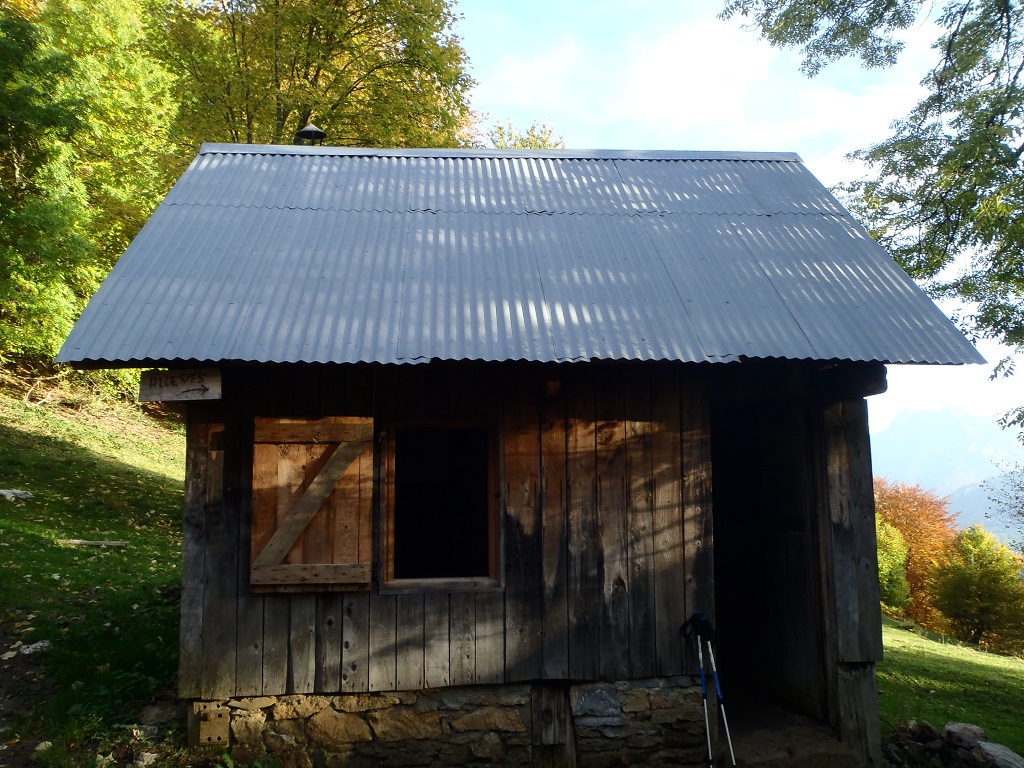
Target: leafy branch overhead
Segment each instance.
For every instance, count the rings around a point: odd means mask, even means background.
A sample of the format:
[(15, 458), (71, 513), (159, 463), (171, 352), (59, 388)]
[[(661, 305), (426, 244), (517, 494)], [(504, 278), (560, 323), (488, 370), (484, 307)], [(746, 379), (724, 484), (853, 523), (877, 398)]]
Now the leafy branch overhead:
[[(803, 71), (812, 76), (828, 63), (846, 57), (858, 57), (867, 68), (893, 65), (903, 46), (898, 36), (931, 14), (940, 32), (934, 44), (935, 66), (922, 76), (927, 95), (906, 115), (894, 121), (890, 138), (852, 154), (870, 168), (870, 177), (844, 186), (846, 202), (873, 234), (911, 275), (924, 283), (934, 296), (961, 299), (970, 307), (962, 324), (976, 336), (996, 339), (1019, 350), (1024, 349), (1024, 173), (1021, 163), (1024, 144), (1024, 6), (1021, 0), (951, 0), (940, 6), (924, 0), (854, 0), (842, 3), (814, 3), (803, 0), (727, 0), (723, 18), (747, 18), (772, 45), (800, 48), (803, 55)], [(1010, 421), (1024, 427), (1024, 407), (1012, 413)]]

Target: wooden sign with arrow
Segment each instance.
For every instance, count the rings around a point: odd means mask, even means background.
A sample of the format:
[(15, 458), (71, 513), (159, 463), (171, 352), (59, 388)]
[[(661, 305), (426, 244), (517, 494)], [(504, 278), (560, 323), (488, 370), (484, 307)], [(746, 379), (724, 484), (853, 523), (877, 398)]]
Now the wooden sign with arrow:
[(165, 371), (154, 370), (142, 372), (140, 383), (139, 400), (144, 402), (167, 401), (220, 400), (222, 395), (220, 370), (214, 369), (181, 369)]

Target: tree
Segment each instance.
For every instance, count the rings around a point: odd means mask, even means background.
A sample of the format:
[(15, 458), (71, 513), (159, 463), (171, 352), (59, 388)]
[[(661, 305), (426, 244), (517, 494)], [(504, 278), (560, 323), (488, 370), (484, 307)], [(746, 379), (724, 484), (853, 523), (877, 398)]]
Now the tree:
[(0, 10), (0, 142), (0, 363), (15, 358), (53, 355), (78, 312), (76, 275), (89, 256), (89, 244), (82, 232), (90, 216), (82, 191), (69, 172), (65, 142), (82, 130), (81, 101), (64, 93), (63, 86), (74, 78), (73, 59), (51, 47), (45, 39), (45, 32), (34, 22), (7, 8)]
[(74, 174), (85, 190), (93, 216), (89, 234), (95, 248), (93, 264), (97, 279), (104, 277), (149, 217), (193, 155), (181, 153), (172, 142), (168, 131), (178, 109), (171, 92), (172, 76), (145, 50), (146, 9), (141, 0), (48, 0), (38, 20), (50, 29), (53, 45), (75, 60), (76, 74), (63, 88), (82, 104), (81, 116), (88, 129), (76, 133), (68, 142), (74, 155)]
[(881, 518), (876, 516), (876, 533), (878, 553), (878, 562), (881, 602), (887, 611), (899, 613), (909, 606), (911, 602), (909, 585), (906, 571), (909, 549), (898, 529)]
[(503, 123), (496, 123), (486, 134), (493, 148), (506, 149), (565, 149), (565, 140), (560, 136), (555, 136), (553, 128), (545, 121), (540, 124), (534, 121), (526, 131), (519, 130), (509, 118)]
[(903, 483), (891, 483), (883, 478), (876, 478), (874, 484), (876, 511), (880, 520), (894, 527), (900, 534), (907, 548), (906, 563), (906, 575), (911, 603), (906, 608), (907, 614), (926, 626), (938, 626), (939, 614), (933, 606), (935, 569), (943, 562), (956, 534), (956, 517), (948, 511), (946, 500), (917, 486), (909, 486)]
[(1022, 622), (1024, 618), (1024, 581), (1021, 576), (1024, 565), (1021, 558), (978, 525), (957, 533), (948, 560), (937, 568), (935, 576), (936, 592), (935, 603), (945, 616), (953, 634), (959, 639), (976, 644), (1006, 634), (1011, 642), (1019, 641)]
[(1019, 463), (1008, 468), (1000, 475), (984, 483), (985, 488), (989, 495), (989, 499), (995, 504), (995, 514), (1003, 520), (1017, 525), (1017, 531), (1021, 538), (1012, 543), (1024, 554), (1024, 464)]
[(203, 140), (251, 143), (293, 143), (296, 132), (312, 120), (327, 133), (329, 144), (348, 146), (454, 146), (470, 114), (466, 95), (473, 82), (466, 71), (467, 56), (450, 28), (456, 18), (445, 0), (208, 0), (169, 0), (153, 35), (154, 50), (176, 75), (176, 90), (182, 106), (176, 128), (180, 141), (193, 147)]
[(44, 4), (22, 3), (28, 10), (22, 13), (3, 12), (0, 38), (0, 78), (4, 108), (0, 113), (0, 361), (15, 361), (25, 369), (46, 370), (82, 307), (155, 207), (184, 163), (174, 156), (166, 132), (175, 107), (169, 96), (170, 77), (144, 51), (144, 10), (139, 0), (48, 0)]
[[(839, 3), (821, 3), (804, 0), (727, 0), (723, 17), (747, 16), (772, 45), (801, 47), (804, 73), (814, 75), (830, 61), (856, 55), (866, 67), (884, 67), (894, 63), (903, 45), (896, 36), (916, 23), (920, 15), (937, 7), (941, 34), (935, 43), (936, 65), (921, 80), (929, 92), (908, 114), (893, 123), (893, 134), (886, 140), (852, 154), (867, 164), (873, 176), (844, 186), (846, 201), (873, 235), (886, 246), (900, 264), (936, 297), (955, 297), (967, 303), (967, 316), (960, 318), (974, 334), (998, 340), (1024, 352), (1024, 95), (1024, 0), (948, 0), (940, 6), (925, 0), (861, 0)], [(1023, 405), (1008, 414), (1004, 422), (1024, 427)], [(996, 371), (1013, 373), (1009, 357)]]

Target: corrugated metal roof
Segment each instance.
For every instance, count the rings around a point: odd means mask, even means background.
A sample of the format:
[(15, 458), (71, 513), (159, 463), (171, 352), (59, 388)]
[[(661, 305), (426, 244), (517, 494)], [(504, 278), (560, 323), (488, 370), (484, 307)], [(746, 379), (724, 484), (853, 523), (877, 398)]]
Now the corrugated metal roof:
[(982, 362), (982, 357), (792, 154), (455, 150), (380, 150), (240, 145), (206, 145), (122, 257), (88, 306), (58, 356), (58, 361), (89, 365), (132, 365), (201, 361), (409, 363), (434, 359), (567, 361), (597, 359), (737, 360), (743, 357), (938, 363)]

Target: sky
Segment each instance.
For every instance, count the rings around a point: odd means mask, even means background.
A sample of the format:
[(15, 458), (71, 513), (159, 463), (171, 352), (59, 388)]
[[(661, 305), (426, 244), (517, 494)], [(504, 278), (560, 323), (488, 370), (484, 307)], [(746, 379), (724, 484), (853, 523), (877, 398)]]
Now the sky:
[[(799, 73), (799, 52), (772, 49), (739, 19), (717, 19), (725, 0), (546, 0), (457, 0), (456, 11), (464, 16), (456, 27), (470, 60), (470, 72), (478, 83), (471, 96), (473, 108), (495, 122), (510, 119), (520, 130), (545, 120), (570, 148), (796, 152), (827, 187), (861, 177), (862, 170), (846, 158), (850, 152), (887, 138), (891, 121), (905, 114), (924, 92), (919, 83), (936, 58), (930, 47), (937, 34), (927, 19), (908, 31), (906, 48), (895, 68), (865, 71), (854, 60), (834, 63), (811, 80)], [(997, 417), (1024, 401), (1024, 364), (1018, 377), (990, 382), (991, 366), (888, 366), (888, 392), (868, 399), (872, 433), (882, 431), (902, 411), (958, 407), (976, 415)], [(978, 348), (992, 364), (1008, 353), (1007, 349), (985, 341)]]

